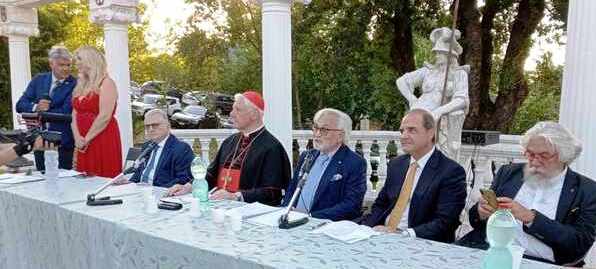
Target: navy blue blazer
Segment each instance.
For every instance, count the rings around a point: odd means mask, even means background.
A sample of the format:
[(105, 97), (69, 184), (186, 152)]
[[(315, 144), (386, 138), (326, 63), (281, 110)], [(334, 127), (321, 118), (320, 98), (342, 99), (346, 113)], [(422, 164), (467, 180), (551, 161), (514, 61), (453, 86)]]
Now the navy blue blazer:
[[(366, 191), (366, 165), (365, 161), (362, 157), (351, 150), (346, 145), (342, 145), (333, 156), (324, 173), (321, 179), (313, 200), (310, 213), (314, 218), (329, 219), (334, 221), (355, 219), (361, 215), (362, 202)], [(282, 205), (287, 206), (297, 186), (300, 169), (295, 169), (294, 174), (284, 198)], [(297, 167), (301, 168), (307, 154), (313, 154), (314, 159), (318, 157), (320, 152), (314, 149), (302, 154), (298, 163)]]
[[(167, 139), (158, 161), (154, 175), (153, 185), (156, 186), (168, 188), (176, 184), (185, 184), (193, 179), (191, 171), (191, 165), (195, 155), (189, 145), (177, 139), (174, 135), (170, 134), (169, 138)], [(147, 159), (131, 177), (130, 181), (135, 182), (139, 182), (142, 174), (149, 160)]]
[[(30, 81), (23, 95), (21, 96), (16, 105), (16, 111), (19, 113), (32, 113), (34, 104), (37, 104), (42, 97), (48, 95), (52, 81), (52, 73), (50, 72), (38, 74)], [(48, 112), (67, 114), (72, 114), (72, 92), (76, 84), (76, 79), (69, 75), (62, 84), (58, 85), (52, 92), (50, 96), (51, 102)], [(63, 124), (50, 124), (49, 130), (62, 132), (62, 137), (61, 146), (67, 148), (74, 148), (74, 141), (70, 123), (65, 123)]]
[[(408, 227), (413, 229), (418, 237), (443, 242), (453, 242), (455, 238), (455, 231), (460, 224), (459, 217), (465, 205), (466, 195), (466, 176), (465, 171), (459, 164), (445, 156), (439, 150), (435, 150), (427, 162), (414, 190), (410, 202), (408, 218)], [(389, 162), (386, 181), (372, 207), (370, 215), (363, 219), (362, 223), (369, 226), (384, 225), (386, 219), (391, 212), (396, 203), (410, 163), (410, 155), (403, 155), (393, 159)]]
[[(596, 183), (592, 180), (575, 172), (568, 168), (564, 181), (555, 216), (555, 220), (551, 220), (540, 212), (536, 211), (536, 216), (530, 227), (523, 226), (525, 232), (532, 235), (553, 249), (556, 264), (575, 264), (582, 263), (583, 258), (594, 243), (596, 231)], [(491, 188), (496, 193), (497, 197), (504, 197), (515, 198), (522, 185), (524, 164), (512, 164), (501, 167), (494, 179)], [(470, 209), (469, 214), (470, 224), (475, 228), (462, 239), (462, 245), (472, 245), (465, 241), (475, 241), (486, 246), (476, 245), (485, 248), (489, 245), (485, 243), (486, 233), (486, 221), (480, 221), (476, 204)]]

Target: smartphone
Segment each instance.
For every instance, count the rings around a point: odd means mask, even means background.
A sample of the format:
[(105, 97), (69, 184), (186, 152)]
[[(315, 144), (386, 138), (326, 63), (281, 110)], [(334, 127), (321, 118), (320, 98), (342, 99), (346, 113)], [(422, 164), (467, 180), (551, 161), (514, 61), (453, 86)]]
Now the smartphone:
[(492, 189), (480, 189), (480, 192), (482, 196), (488, 203), (492, 208), (497, 209), (498, 207), (497, 197), (495, 193)]

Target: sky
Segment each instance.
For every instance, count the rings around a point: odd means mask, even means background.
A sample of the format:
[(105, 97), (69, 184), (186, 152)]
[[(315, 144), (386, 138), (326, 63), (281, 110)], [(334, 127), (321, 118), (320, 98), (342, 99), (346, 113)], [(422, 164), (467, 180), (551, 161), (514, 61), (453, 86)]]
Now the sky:
[[(157, 52), (173, 52), (173, 47), (168, 42), (168, 36), (172, 33), (178, 36), (183, 34), (184, 32), (187, 19), (192, 15), (193, 9), (192, 5), (185, 3), (185, 0), (140, 0), (140, 2), (146, 5), (147, 9), (142, 19), (149, 20), (149, 30), (146, 34), (146, 39), (149, 44), (149, 48)], [(526, 70), (535, 70), (536, 62), (541, 59), (542, 55), (547, 52), (552, 52), (553, 56), (552, 61), (557, 65), (563, 65), (565, 58), (565, 46), (547, 42), (547, 40), (538, 38), (534, 45), (526, 62), (525, 67)], [(205, 29), (213, 28), (205, 24), (200, 26)]]

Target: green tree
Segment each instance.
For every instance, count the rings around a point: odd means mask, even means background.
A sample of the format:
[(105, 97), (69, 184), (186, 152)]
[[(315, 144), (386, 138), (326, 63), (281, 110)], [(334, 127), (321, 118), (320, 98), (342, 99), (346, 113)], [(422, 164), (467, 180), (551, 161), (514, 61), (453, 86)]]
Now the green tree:
[(548, 52), (538, 63), (535, 71), (529, 74), (529, 94), (517, 113), (514, 119), (510, 133), (515, 134), (521, 134), (533, 126), (536, 122), (549, 120), (550, 121), (558, 121), (558, 117), (561, 93), (563, 66), (555, 66), (552, 62), (552, 55)]

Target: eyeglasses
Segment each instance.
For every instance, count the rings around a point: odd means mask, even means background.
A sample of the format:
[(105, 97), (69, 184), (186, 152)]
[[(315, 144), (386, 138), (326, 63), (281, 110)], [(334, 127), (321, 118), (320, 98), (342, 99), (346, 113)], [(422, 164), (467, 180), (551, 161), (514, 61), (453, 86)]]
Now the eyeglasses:
[(164, 123), (153, 123), (151, 124), (145, 124), (144, 127), (146, 131), (155, 129), (159, 127), (159, 126), (163, 124)]
[(557, 153), (546, 153), (548, 152), (537, 153), (527, 150), (525, 150), (524, 155), (528, 160), (532, 160), (547, 161), (552, 159), (556, 154)]
[(322, 136), (326, 136), (330, 131), (338, 131), (343, 132), (343, 130), (341, 129), (336, 129), (321, 127), (316, 126), (318, 125), (313, 125), (312, 128), (313, 134), (316, 134), (318, 131)]

